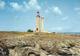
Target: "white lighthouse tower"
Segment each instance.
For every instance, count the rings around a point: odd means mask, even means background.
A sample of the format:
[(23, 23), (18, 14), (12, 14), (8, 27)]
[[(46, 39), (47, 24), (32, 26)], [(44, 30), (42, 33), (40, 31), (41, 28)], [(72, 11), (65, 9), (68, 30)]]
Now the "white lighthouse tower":
[(40, 32), (40, 16), (39, 12), (37, 12), (36, 21), (36, 32)]
[(36, 21), (36, 32), (44, 32), (44, 17), (41, 17), (39, 11), (37, 12)]
[(41, 17), (41, 32), (44, 32), (44, 17)]

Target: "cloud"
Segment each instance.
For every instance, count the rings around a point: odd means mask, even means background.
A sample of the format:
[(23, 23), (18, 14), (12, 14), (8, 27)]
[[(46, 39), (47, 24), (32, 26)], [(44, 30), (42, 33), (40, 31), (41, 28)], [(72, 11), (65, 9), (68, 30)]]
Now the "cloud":
[(80, 12), (77, 13), (80, 15)]
[(51, 12), (55, 14), (56, 15), (62, 15), (63, 14), (61, 10), (58, 6), (54, 6), (50, 7), (47, 7), (44, 12), (47, 13), (51, 13)]
[(40, 5), (39, 5), (37, 0), (30, 0), (28, 4), (30, 7), (35, 9), (40, 10), (41, 9)]
[(58, 32), (56, 31), (60, 32), (58, 31), (63, 31), (65, 29), (63, 27), (57, 26), (59, 27), (55, 27), (50, 30), (54, 31)]
[(68, 16), (66, 16), (61, 19), (64, 21), (68, 19)]
[(49, 13), (49, 10), (47, 9), (43, 12), (48, 13)]
[(40, 10), (41, 8), (41, 6), (39, 5), (37, 0), (30, 0), (28, 3), (24, 1), (22, 4), (20, 4), (16, 2), (11, 2), (10, 5), (12, 8), (18, 11), (22, 11), (33, 10)]
[(62, 12), (59, 7), (55, 6), (56, 7), (52, 7), (52, 10), (55, 14), (62, 15)]
[(5, 2), (4, 1), (0, 1), (0, 9), (3, 9), (5, 6)]
[(27, 3), (27, 2), (24, 1), (23, 3), (23, 7), (26, 9), (30, 9), (30, 7)]
[(10, 6), (16, 10), (22, 10), (23, 6), (18, 4), (17, 2), (13, 2), (9, 4), (12, 5)]
[(67, 26), (63, 25), (65, 26), (55, 26), (51, 28), (50, 27), (50, 31), (61, 32), (68, 32), (66, 31), (72, 29), (72, 26), (66, 25)]
[(80, 11), (80, 8), (78, 7), (73, 10)]
[(77, 13), (78, 14), (80, 15), (80, 7), (76, 7), (78, 8), (74, 8), (74, 9)]

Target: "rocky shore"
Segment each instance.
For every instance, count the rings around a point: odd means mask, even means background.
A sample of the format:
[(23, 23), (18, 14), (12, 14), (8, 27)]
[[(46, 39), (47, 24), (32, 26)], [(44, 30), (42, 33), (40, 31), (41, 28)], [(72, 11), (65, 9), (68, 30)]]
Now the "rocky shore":
[(0, 39), (0, 56), (80, 56), (80, 39), (79, 38), (77, 39), (61, 39), (63, 40), (55, 39), (45, 39), (47, 38), (43, 39), (42, 37), (37, 36), (37, 37), (36, 39), (33, 35), (33, 37), (25, 38), (27, 37), (23, 38), (8, 38)]

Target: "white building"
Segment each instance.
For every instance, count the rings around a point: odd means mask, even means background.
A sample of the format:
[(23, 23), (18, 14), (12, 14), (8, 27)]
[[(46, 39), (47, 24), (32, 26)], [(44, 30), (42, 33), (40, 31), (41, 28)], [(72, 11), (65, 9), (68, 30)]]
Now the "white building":
[(44, 17), (40, 16), (39, 12), (37, 12), (36, 21), (36, 32), (44, 32)]

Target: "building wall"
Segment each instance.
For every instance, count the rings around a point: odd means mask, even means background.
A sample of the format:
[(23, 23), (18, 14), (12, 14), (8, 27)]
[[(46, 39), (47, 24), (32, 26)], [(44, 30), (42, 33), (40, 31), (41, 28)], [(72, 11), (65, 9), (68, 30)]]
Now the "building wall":
[(44, 17), (41, 17), (41, 32), (44, 32)]
[(36, 16), (36, 32), (40, 32), (40, 16)]
[(44, 32), (44, 17), (41, 17), (39, 14), (39, 12), (36, 17), (36, 32)]

